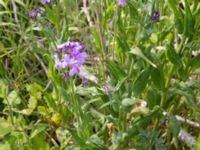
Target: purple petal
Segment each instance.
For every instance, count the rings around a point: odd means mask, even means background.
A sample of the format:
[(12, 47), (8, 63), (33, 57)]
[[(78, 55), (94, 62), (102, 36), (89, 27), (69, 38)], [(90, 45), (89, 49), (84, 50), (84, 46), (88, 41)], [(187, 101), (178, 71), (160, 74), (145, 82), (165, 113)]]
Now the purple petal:
[(117, 2), (122, 6), (126, 6), (127, 5), (126, 0), (116, 0), (116, 2)]
[(50, 0), (42, 0), (42, 4), (49, 3), (50, 3)]
[(75, 66), (73, 67), (72, 68), (69, 73), (70, 76), (75, 76), (73, 75), (79, 74), (80, 70), (79, 67)]
[(56, 54), (55, 57), (55, 63), (58, 68), (62, 68), (62, 63)]
[(39, 10), (37, 8), (33, 8), (30, 12), (29, 10), (28, 16), (33, 20), (35, 20), (37, 17), (39, 13)]

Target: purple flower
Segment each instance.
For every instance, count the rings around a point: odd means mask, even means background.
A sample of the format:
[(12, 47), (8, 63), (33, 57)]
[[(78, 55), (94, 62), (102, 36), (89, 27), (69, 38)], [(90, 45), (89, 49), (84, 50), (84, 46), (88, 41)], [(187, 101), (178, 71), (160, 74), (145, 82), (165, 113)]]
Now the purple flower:
[(127, 4), (126, 0), (116, 0), (116, 2), (117, 2), (122, 6), (126, 6)]
[(154, 10), (153, 15), (151, 19), (153, 23), (159, 22), (160, 20), (160, 12), (159, 11), (155, 11)]
[(50, 3), (50, 0), (42, 0), (42, 4), (49, 3)]
[(69, 68), (70, 69), (68, 74), (70, 75), (68, 76), (73, 76), (79, 74), (80, 72), (80, 67), (84, 64), (85, 60), (87, 57), (87, 53), (85, 52), (81, 52), (81, 50), (86, 46), (77, 42), (67, 42), (63, 44), (57, 46), (57, 51), (56, 49), (57, 54), (55, 56), (55, 63), (58, 68), (61, 69)]
[(37, 8), (33, 8), (30, 12), (29, 10), (28, 16), (33, 20), (37, 20), (36, 19), (38, 15), (39, 11)]
[(80, 73), (80, 69), (78, 65), (73, 65), (70, 71), (69, 70), (69, 75), (72, 76), (73, 76)]

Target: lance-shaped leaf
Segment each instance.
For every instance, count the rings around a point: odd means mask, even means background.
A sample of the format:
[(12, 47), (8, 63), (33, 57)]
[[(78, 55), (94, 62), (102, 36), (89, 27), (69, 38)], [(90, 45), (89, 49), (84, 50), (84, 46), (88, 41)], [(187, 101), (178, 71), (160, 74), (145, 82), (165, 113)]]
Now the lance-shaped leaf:
[(134, 83), (133, 88), (133, 92), (135, 96), (137, 96), (141, 94), (145, 88), (147, 84), (150, 73), (151, 72), (149, 68), (147, 69), (142, 72)]
[(143, 59), (148, 63), (155, 68), (157, 68), (156, 64), (155, 64), (143, 54), (143, 52), (137, 47), (134, 48), (130, 50), (132, 51), (130, 53), (140, 57)]
[(175, 50), (173, 46), (174, 41), (174, 37), (173, 36), (171, 40), (170, 41), (170, 42), (167, 47), (167, 53), (166, 51), (168, 59), (170, 60), (172, 64), (174, 64), (177, 68), (181, 68), (183, 66), (182, 61), (180, 57)]

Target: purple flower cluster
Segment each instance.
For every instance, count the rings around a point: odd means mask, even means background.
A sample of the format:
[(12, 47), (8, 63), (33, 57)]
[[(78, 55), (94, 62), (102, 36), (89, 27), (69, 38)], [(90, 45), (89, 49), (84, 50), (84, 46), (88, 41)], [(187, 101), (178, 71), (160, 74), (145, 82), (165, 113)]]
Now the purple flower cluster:
[(36, 20), (37, 17), (39, 13), (39, 9), (35, 8), (34, 8), (30, 11), (29, 11), (28, 15), (32, 20)]
[(126, 6), (127, 4), (126, 0), (116, 0), (116, 2), (117, 2), (122, 6)]
[(81, 44), (78, 42), (67, 42), (63, 44), (57, 46), (57, 54), (55, 56), (55, 62), (56, 66), (60, 69), (70, 68), (70, 70), (68, 74), (69, 76), (73, 76), (80, 73), (80, 67), (84, 64), (85, 60), (87, 57), (87, 53), (85, 52), (81, 52), (81, 50), (85, 48), (85, 45)]
[(42, 4), (49, 3), (50, 3), (50, 0), (42, 0)]
[(159, 11), (155, 11), (154, 10), (153, 15), (151, 19), (153, 23), (159, 22), (160, 20), (160, 12)]

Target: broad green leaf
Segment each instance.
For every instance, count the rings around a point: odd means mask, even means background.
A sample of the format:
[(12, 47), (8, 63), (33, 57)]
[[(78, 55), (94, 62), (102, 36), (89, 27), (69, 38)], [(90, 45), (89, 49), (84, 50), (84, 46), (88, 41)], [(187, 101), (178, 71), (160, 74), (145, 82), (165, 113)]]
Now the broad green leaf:
[(145, 88), (148, 82), (148, 79), (151, 71), (149, 70), (151, 69), (147, 69), (143, 71), (142, 71), (138, 78), (136, 80), (133, 85), (133, 90), (132, 88), (134, 96), (137, 96), (141, 94)]
[(145, 60), (145, 61), (151, 65), (156, 68), (157, 67), (156, 64), (155, 64), (145, 56), (141, 50), (137, 47), (136, 47), (132, 49), (131, 49), (130, 53), (140, 57)]
[(92, 104), (96, 102), (101, 101), (101, 98), (99, 96), (98, 98), (92, 99), (88, 101), (85, 103), (84, 104), (82, 107), (83, 110), (87, 108), (89, 106), (91, 105), (89, 104)]
[(171, 42), (167, 47), (167, 56), (168, 58), (171, 62), (173, 64), (178, 68), (184, 67), (183, 66), (182, 61), (178, 54), (176, 53), (175, 48), (174, 50), (172, 43), (173, 45), (173, 37), (171, 41)]
[(7, 141), (4, 143), (0, 143), (0, 150), (12, 150), (11, 147), (10, 143)]
[(147, 102), (148, 108), (152, 109), (156, 106), (160, 105), (161, 97), (161, 96), (157, 89), (150, 89), (149, 91), (148, 89), (147, 98)]
[(24, 109), (20, 111), (17, 112), (24, 114), (25, 115), (30, 115), (33, 111), (33, 109), (31, 108), (26, 108), (28, 109)]
[(31, 132), (30, 139), (31, 139), (38, 135), (39, 133), (44, 132), (47, 127), (48, 126), (44, 124), (40, 124), (34, 127), (36, 128)]
[(20, 97), (19, 97), (17, 92), (15, 91), (11, 91), (8, 95), (6, 99), (4, 101), (5, 104), (12, 105), (16, 105), (21, 103), (21, 101)]
[(186, 12), (184, 19), (184, 32), (185, 36), (191, 37), (194, 33), (194, 27), (195, 21), (192, 15), (192, 12), (191, 12), (189, 4), (187, 0), (184, 0), (185, 4), (185, 8)]
[(61, 121), (61, 117), (59, 113), (54, 113), (51, 118), (51, 121), (57, 125), (59, 125), (59, 124)]
[(112, 101), (109, 101), (105, 103), (102, 105), (101, 106), (99, 109), (100, 110), (108, 106), (112, 106), (115, 102), (115, 100), (110, 100)]
[(123, 80), (126, 75), (124, 71), (116, 64), (113, 62), (109, 60), (108, 59), (107, 63), (109, 70), (112, 76), (113, 76), (118, 80)]
[(95, 149), (103, 150), (107, 150), (106, 146), (105, 146), (103, 141), (96, 135), (92, 135), (91, 138), (90, 136), (86, 142), (88, 146), (89, 144), (89, 146), (94, 148)]
[(82, 96), (91, 96), (89, 97), (93, 96), (98, 95), (100, 94), (96, 88), (97, 87), (82, 87), (80, 86), (76, 88), (76, 93)]
[(29, 115), (34, 111), (37, 106), (37, 99), (33, 96), (31, 96), (28, 101), (28, 108), (24, 109), (20, 111), (17, 112), (24, 114), (25, 115)]
[(0, 118), (0, 130), (1, 128), (0, 133), (0, 138), (3, 138), (6, 134), (10, 133), (13, 129), (13, 127), (11, 123), (6, 120), (2, 118)]
[(37, 104), (37, 99), (34, 97), (32, 96), (29, 98), (28, 107), (34, 110), (36, 108)]
[(171, 92), (174, 93), (178, 94), (185, 97), (185, 101), (189, 107), (193, 109), (194, 110), (199, 112), (199, 110), (196, 104), (195, 99), (196, 99), (195, 96), (194, 91), (184, 83), (180, 83), (180, 84), (170, 89)]
[(42, 106), (37, 106), (37, 111), (42, 115), (46, 117), (48, 117), (50, 115), (50, 111), (48, 107)]
[(4, 26), (2, 27), (6, 26), (10, 27), (8, 26), (17, 27), (17, 25), (13, 23), (9, 22), (0, 22), (0, 26)]
[(190, 65), (193, 70), (200, 68), (200, 54), (196, 56), (191, 60)]
[(125, 107), (133, 106), (136, 102), (136, 100), (132, 98), (126, 98), (122, 100), (122, 105)]
[(32, 146), (33, 144), (33, 149), (42, 150), (50, 150), (49, 144), (46, 142), (46, 138), (47, 138), (45, 133), (46, 132), (42, 131), (41, 132), (34, 136), (31, 140)]
[(157, 88), (161, 90), (163, 90), (165, 85), (164, 81), (164, 77), (163, 72), (158, 69), (160, 68), (152, 68), (151, 74), (151, 78), (153, 82), (156, 87)]

